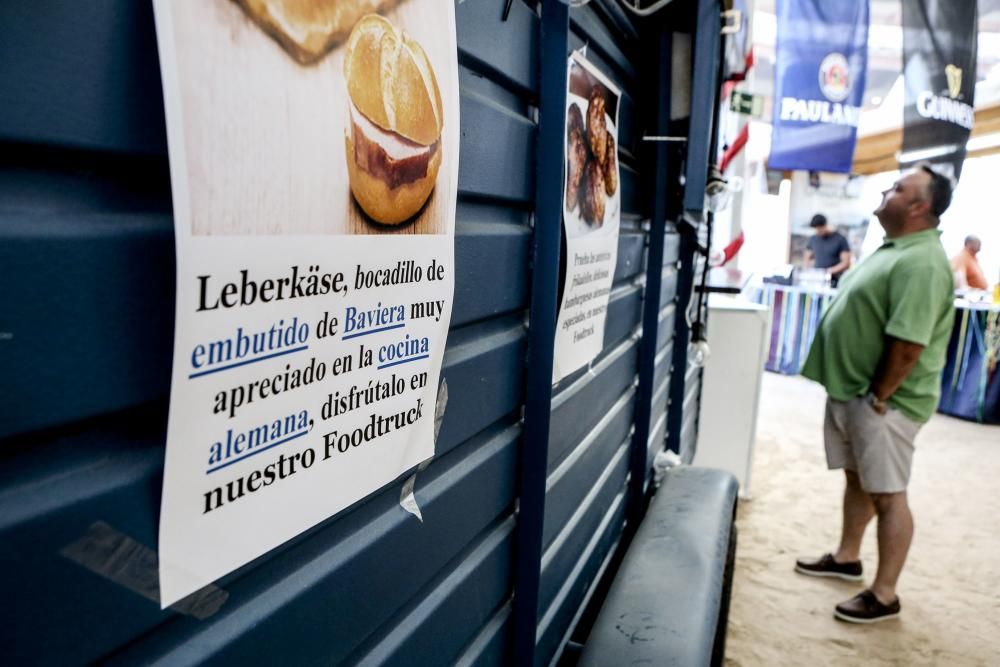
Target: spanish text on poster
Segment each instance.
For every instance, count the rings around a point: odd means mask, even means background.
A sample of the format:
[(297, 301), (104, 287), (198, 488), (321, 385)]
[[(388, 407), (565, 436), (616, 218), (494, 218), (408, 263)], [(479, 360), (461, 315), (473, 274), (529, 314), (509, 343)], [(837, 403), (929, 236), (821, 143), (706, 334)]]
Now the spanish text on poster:
[(618, 150), (618, 115), (620, 90), (578, 52), (568, 59), (568, 87), (566, 117), (566, 157), (564, 175), (563, 217), (565, 237), (565, 266), (555, 340), (553, 378), (554, 383), (592, 361), (602, 350), (608, 304), (616, 265), (621, 208)]
[[(167, 119), (177, 247), (177, 292), (174, 355), (159, 537), (160, 603), (169, 605), (349, 506), (434, 454), (434, 406), (454, 292), (454, 237), (459, 141), (458, 77), (453, 3), (434, 0), (328, 4), (328, 10), (300, 3), (247, 0), (155, 0), (155, 10)], [(378, 13), (354, 12), (359, 4)]]

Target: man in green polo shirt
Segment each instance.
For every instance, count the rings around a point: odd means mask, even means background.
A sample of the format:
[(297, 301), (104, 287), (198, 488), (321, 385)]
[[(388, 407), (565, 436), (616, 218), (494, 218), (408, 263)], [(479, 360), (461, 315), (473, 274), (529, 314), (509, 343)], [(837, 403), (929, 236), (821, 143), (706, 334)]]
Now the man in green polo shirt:
[(901, 178), (883, 194), (883, 201), (875, 213), (886, 233), (884, 245), (841, 279), (839, 292), (824, 315), (801, 374), (824, 385), (828, 395), (823, 433), (829, 469), (844, 469), (846, 477), (841, 540), (838, 549), (817, 559), (799, 559), (795, 569), (803, 574), (861, 581), (863, 577), (859, 553), (865, 526), (877, 515), (878, 567), (872, 587), (835, 607), (835, 617), (849, 622), (870, 623), (898, 616), (900, 608), (896, 585), (912, 539), (913, 523), (906, 495), (916, 434), (936, 409), (940, 394), (940, 378), (953, 321), (953, 279), (949, 262), (939, 239), (939, 218), (951, 202), (951, 182), (925, 165)]

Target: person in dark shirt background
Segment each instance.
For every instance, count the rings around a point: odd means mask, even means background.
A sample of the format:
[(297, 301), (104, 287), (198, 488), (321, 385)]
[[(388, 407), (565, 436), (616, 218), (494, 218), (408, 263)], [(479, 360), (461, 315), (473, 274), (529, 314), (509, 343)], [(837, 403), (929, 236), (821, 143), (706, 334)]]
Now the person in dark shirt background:
[(810, 222), (810, 226), (815, 230), (815, 234), (808, 240), (805, 258), (806, 266), (816, 268), (828, 270), (831, 276), (831, 284), (835, 286), (841, 276), (851, 265), (851, 253), (849, 243), (845, 237), (830, 227), (825, 216), (821, 214), (815, 214)]

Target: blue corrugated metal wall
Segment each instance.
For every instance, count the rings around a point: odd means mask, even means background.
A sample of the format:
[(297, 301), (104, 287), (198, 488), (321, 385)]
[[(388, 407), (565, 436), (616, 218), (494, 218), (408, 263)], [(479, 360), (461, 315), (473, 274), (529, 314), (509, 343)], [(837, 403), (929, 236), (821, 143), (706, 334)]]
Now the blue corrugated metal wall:
[[(425, 518), (421, 524), (399, 507), (400, 480), (217, 582), (230, 596), (218, 612), (203, 620), (175, 613), (59, 555), (98, 521), (153, 549), (156, 545), (174, 306), (173, 234), (163, 113), (151, 10), (147, 3), (107, 0), (78, 3), (46, 1), (0, 5), (0, 188), (0, 385), (0, 581), (6, 602), (0, 615), (0, 660), (6, 664), (151, 663), (439, 664), (498, 665), (513, 662), (513, 599), (518, 563), (519, 448), (522, 440), (530, 305), (539, 103), (540, 11), (535, 5), (515, 0), (505, 21), (503, 0), (457, 2), (462, 125), (454, 313), (443, 370), (450, 396), (433, 463), (417, 476), (416, 497)], [(620, 155), (624, 215), (603, 353), (592, 364), (552, 387), (539, 570), (535, 663), (557, 659), (625, 532), (630, 450), (634, 430), (644, 299), (658, 303), (647, 462), (663, 447), (669, 413), (683, 407), (668, 404), (678, 306), (674, 297), (684, 269), (681, 237), (671, 223), (665, 229), (660, 294), (646, 294), (650, 219), (654, 198), (652, 153), (643, 146), (645, 68), (640, 30), (616, 3), (596, 1), (568, 12), (568, 47), (580, 48), (622, 87)], [(697, 397), (683, 404), (684, 441), (694, 436)]]
[(536, 654), (543, 663), (557, 653), (576, 621), (622, 535), (625, 521), (629, 454), (634, 418), (645, 261), (646, 233), (651, 202), (645, 180), (647, 175), (638, 105), (640, 90), (638, 64), (642, 61), (638, 34), (632, 23), (609, 10), (613, 5), (592, 4), (570, 11), (569, 50), (586, 48), (586, 55), (622, 89), (619, 147), (622, 189), (622, 220), (617, 267), (610, 299), (603, 350), (591, 366), (570, 375), (553, 388), (548, 460)]

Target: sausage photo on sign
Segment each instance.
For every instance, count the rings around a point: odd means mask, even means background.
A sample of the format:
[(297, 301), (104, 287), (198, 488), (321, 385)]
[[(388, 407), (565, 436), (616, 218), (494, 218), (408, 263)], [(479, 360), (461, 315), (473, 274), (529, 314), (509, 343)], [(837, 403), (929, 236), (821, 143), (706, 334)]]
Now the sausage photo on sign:
[(604, 217), (606, 193), (603, 172), (599, 163), (595, 160), (591, 160), (587, 165), (585, 172), (584, 183), (582, 191), (582, 211), (584, 219), (590, 224), (596, 226), (602, 226)]
[(618, 191), (618, 171), (617, 146), (613, 133), (609, 131), (609, 119), (605, 94), (601, 86), (592, 84), (587, 92), (585, 118), (578, 103), (572, 102), (567, 111), (566, 177), (565, 210), (569, 213), (579, 212), (580, 218), (591, 227), (599, 227), (603, 225), (609, 199)]
[(567, 169), (566, 208), (571, 211), (575, 210), (578, 206), (580, 195), (580, 186), (586, 165), (588, 154), (582, 112), (577, 104), (572, 104), (569, 111), (568, 120), (567, 147), (568, 145)]
[(618, 185), (617, 149), (614, 138), (609, 132), (607, 135), (607, 145), (606, 156), (603, 168), (605, 191), (608, 196), (612, 196), (616, 192)]
[(592, 153), (602, 169), (606, 159), (607, 145), (606, 106), (604, 97), (599, 87), (595, 85), (590, 94), (587, 116), (587, 132)]
[[(618, 149), (622, 141), (631, 146), (619, 133), (619, 112), (623, 95), (612, 78), (578, 50), (567, 58), (567, 85), (564, 105), (565, 141), (562, 221), (561, 280), (558, 297), (560, 305), (555, 336), (552, 379), (555, 384), (594, 360), (603, 348), (610, 296), (618, 256), (623, 194)], [(622, 160), (630, 160), (631, 150), (622, 151)]]

